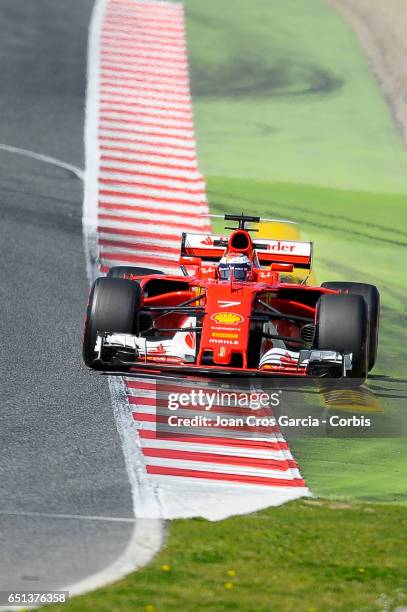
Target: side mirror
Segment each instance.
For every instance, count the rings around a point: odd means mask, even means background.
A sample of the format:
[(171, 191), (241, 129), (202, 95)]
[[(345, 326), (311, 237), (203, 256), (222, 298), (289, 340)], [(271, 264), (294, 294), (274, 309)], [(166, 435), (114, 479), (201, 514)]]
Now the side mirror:
[(279, 263), (272, 263), (270, 267), (271, 271), (288, 272), (293, 272), (294, 266), (293, 264)]
[(181, 256), (179, 260), (179, 264), (181, 265), (188, 266), (200, 266), (201, 264), (201, 260), (199, 257), (195, 257)]

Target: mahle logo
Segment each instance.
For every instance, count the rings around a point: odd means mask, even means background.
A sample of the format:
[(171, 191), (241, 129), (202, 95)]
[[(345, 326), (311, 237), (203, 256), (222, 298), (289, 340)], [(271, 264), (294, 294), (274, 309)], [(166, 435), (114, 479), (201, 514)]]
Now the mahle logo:
[(219, 312), (212, 315), (211, 319), (217, 323), (221, 324), (236, 325), (244, 320), (242, 316), (236, 313), (230, 312)]

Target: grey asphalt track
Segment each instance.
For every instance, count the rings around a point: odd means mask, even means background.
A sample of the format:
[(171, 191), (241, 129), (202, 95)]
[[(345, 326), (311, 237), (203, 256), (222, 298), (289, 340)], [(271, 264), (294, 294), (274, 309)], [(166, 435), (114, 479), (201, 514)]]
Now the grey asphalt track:
[[(113, 517), (133, 517), (132, 500), (120, 442), (113, 419), (111, 401), (106, 378), (86, 372), (80, 358), (80, 341), (82, 321), (88, 291), (81, 231), (82, 183), (68, 171), (0, 150), (0, 386), (0, 590), (54, 588), (69, 584), (103, 569), (120, 556), (132, 534), (133, 524), (43, 517), (41, 513)], [(0, 143), (26, 148), (83, 167), (83, 133), (87, 31), (93, 2), (89, 0), (2, 0), (0, 7)], [(25, 516), (23, 512), (35, 512), (38, 516)]]

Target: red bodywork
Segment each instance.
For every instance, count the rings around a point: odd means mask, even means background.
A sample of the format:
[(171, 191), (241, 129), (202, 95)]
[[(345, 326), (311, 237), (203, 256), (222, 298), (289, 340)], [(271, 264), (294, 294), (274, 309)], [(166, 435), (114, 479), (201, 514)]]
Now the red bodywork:
[[(188, 317), (195, 316), (197, 324), (194, 331), (186, 332), (185, 342), (196, 343), (197, 348), (195, 361), (186, 363), (179, 359), (165, 357), (165, 352), (148, 356), (138, 367), (155, 365), (157, 369), (204, 369), (209, 371), (246, 372), (305, 376), (307, 371), (294, 363), (289, 351), (279, 364), (259, 370), (257, 352), (263, 353), (272, 348), (277, 340), (269, 335), (278, 335), (290, 351), (298, 351), (306, 345), (301, 332), (306, 325), (311, 331), (316, 319), (316, 305), (321, 294), (334, 292), (328, 289), (290, 282), (290, 277), (295, 281), (294, 271), (296, 267), (307, 269), (311, 268), (312, 245), (282, 240), (274, 241), (253, 241), (247, 230), (235, 230), (228, 238), (193, 235), (193, 246), (189, 245), (184, 236), (181, 251), (180, 264), (187, 276), (159, 275), (135, 277), (143, 289), (143, 307), (150, 310), (152, 318), (152, 327), (159, 332), (159, 338), (173, 338), (176, 331), (182, 329)], [(248, 256), (253, 266), (251, 275), (246, 282), (222, 281), (217, 276), (218, 261), (226, 253), (242, 253)], [(259, 339), (267, 324), (273, 325), (273, 334), (267, 334)], [(179, 306), (182, 312), (161, 309)]]

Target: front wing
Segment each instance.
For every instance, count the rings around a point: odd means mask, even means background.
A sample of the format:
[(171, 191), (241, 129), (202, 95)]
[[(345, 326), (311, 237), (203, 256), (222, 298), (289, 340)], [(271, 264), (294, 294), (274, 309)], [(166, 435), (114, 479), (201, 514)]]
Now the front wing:
[(283, 348), (272, 348), (261, 357), (258, 367), (245, 369), (226, 366), (210, 365), (201, 365), (196, 363), (195, 348), (185, 341), (185, 334), (181, 334), (180, 339), (177, 335), (172, 339), (151, 340), (133, 335), (115, 333), (98, 334), (95, 348), (97, 355), (97, 363), (102, 367), (121, 366), (147, 370), (174, 371), (209, 375), (260, 376), (292, 376), (296, 377), (317, 376), (346, 377), (352, 371), (352, 355), (348, 353), (342, 354), (334, 351), (322, 350), (304, 350), (294, 351)]

